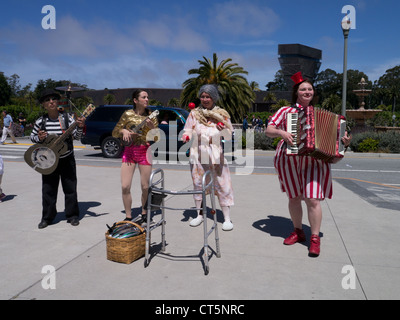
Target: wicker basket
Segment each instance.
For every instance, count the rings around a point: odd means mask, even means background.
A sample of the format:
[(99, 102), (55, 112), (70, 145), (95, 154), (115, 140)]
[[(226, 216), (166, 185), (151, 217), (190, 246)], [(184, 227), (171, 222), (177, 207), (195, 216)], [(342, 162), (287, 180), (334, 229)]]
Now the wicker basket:
[(138, 227), (142, 232), (141, 234), (133, 237), (122, 239), (114, 238), (110, 236), (108, 230), (105, 235), (106, 237), (107, 259), (113, 261), (122, 263), (129, 264), (136, 260), (145, 255), (145, 246), (146, 234), (143, 228), (137, 224), (129, 221), (124, 221), (116, 223), (118, 224), (116, 225), (130, 223)]

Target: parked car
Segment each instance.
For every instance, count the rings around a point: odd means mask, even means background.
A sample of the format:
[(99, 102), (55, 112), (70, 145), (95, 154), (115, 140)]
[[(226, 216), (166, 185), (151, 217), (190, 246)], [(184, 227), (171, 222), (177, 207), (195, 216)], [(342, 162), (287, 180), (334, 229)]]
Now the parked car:
[[(82, 143), (101, 148), (104, 157), (111, 158), (117, 158), (121, 156), (123, 149), (120, 140), (113, 137), (112, 132), (115, 126), (124, 112), (133, 107), (130, 105), (103, 105), (96, 108), (88, 117), (85, 122), (85, 126), (83, 136), (81, 140)], [(180, 141), (179, 136), (186, 122), (189, 112), (181, 108), (156, 106), (147, 107), (152, 111), (159, 110), (158, 116), (159, 128), (162, 132), (161, 140), (165, 142), (166, 149), (160, 148), (160, 152), (175, 152), (179, 150), (183, 143)]]

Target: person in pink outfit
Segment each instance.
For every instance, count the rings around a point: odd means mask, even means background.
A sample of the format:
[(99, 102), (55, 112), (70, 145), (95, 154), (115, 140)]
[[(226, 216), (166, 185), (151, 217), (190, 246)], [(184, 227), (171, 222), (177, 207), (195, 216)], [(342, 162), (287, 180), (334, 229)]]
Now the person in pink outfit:
[[(148, 135), (149, 131), (158, 127), (158, 122), (156, 117), (149, 119), (150, 111), (148, 108), (149, 100), (147, 92), (139, 89), (134, 92), (132, 96), (133, 100), (133, 108), (124, 112), (114, 129), (112, 134), (115, 138), (119, 138), (129, 145), (125, 146), (122, 157), (121, 174), (122, 198), (127, 220), (132, 221), (144, 226), (147, 221), (147, 213), (145, 205), (147, 201), (149, 180), (152, 170), (152, 163), (151, 154), (149, 149), (150, 145), (148, 139), (151, 134)], [(137, 164), (139, 169), (142, 194), (141, 197), (142, 212), (134, 221), (131, 212), (132, 202), (131, 187), (136, 165)], [(128, 126), (141, 124), (144, 120), (146, 123), (141, 134), (129, 130)]]
[[(187, 119), (184, 129), (182, 140), (186, 142), (192, 139), (192, 145), (190, 149), (190, 167), (194, 190), (202, 190), (202, 179), (205, 172), (210, 170), (212, 174), (214, 182), (215, 192), (219, 200), (220, 206), (224, 216), (224, 222), (221, 229), (228, 232), (234, 228), (230, 216), (230, 208), (234, 203), (234, 199), (229, 167), (224, 159), (223, 150), (221, 143), (222, 137), (226, 140), (231, 140), (233, 129), (228, 112), (215, 105), (219, 98), (218, 89), (213, 85), (203, 85), (199, 91), (199, 96), (201, 103), (199, 107), (192, 110)], [(190, 226), (196, 227), (200, 225), (204, 219), (199, 209), (198, 214), (190, 223)], [(194, 198), (196, 208), (201, 209), (202, 196), (195, 193)]]

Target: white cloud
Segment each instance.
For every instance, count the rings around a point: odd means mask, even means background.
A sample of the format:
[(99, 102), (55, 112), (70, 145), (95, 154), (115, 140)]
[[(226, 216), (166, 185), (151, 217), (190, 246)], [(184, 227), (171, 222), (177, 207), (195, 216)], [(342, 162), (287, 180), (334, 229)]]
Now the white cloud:
[(0, 69), (8, 76), (15, 73), (19, 75), (22, 86), (32, 82), (34, 87), (39, 79), (69, 80), (83, 84), (95, 89), (126, 87), (136, 86), (145, 87), (151, 86), (156, 87), (175, 88), (180, 86), (187, 76), (188, 64), (181, 56), (182, 53), (193, 52), (208, 49), (208, 44), (205, 38), (193, 29), (183, 18), (174, 19), (164, 16), (154, 21), (142, 20), (125, 28), (120, 26), (116, 27), (107, 22), (99, 19), (89, 24), (69, 16), (58, 18), (56, 30), (46, 30), (21, 22), (15, 23), (6, 27), (0, 27)]
[(187, 21), (191, 20), (166, 17), (159, 17), (156, 21), (146, 20), (139, 21), (137, 25), (137, 33), (140, 37), (142, 42), (146, 43), (151, 46), (157, 48), (166, 48), (172, 50), (178, 50), (186, 52), (192, 52), (198, 50), (203, 50), (208, 48), (208, 44), (205, 37), (191, 28)]
[(113, 55), (116, 52), (131, 52), (139, 49), (143, 50), (143, 46), (133, 38), (131, 34), (119, 32), (103, 20), (91, 25), (87, 25), (69, 16), (58, 18), (56, 30), (45, 30), (40, 27), (29, 25), (19, 22), (5, 28), (0, 29), (2, 36), (2, 41), (13, 41), (17, 52), (21, 52), (25, 55), (41, 57), (61, 57), (72, 56), (86, 58), (90, 58)]
[(142, 20), (126, 29), (114, 27), (106, 21), (98, 19), (96, 23), (88, 24), (69, 16), (58, 18), (56, 30), (45, 30), (40, 27), (34, 27), (20, 22), (6, 28), (0, 28), (0, 43), (5, 45), (13, 43), (18, 51), (32, 56), (49, 57), (73, 57), (92, 58), (107, 57), (136, 52), (147, 52), (154, 48), (161, 48), (173, 51), (177, 50), (185, 52), (191, 52), (209, 47), (205, 38), (199, 33), (192, 29), (184, 19), (174, 19), (165, 17), (155, 20)]
[(386, 73), (386, 71), (390, 69), (400, 65), (400, 58), (396, 58), (384, 62), (378, 65), (373, 66), (369, 65), (364, 67), (363, 71), (368, 75), (370, 81), (374, 81), (377, 80)]
[(210, 18), (210, 22), (215, 32), (230, 36), (242, 36), (259, 37), (264, 35), (268, 35), (276, 31), (280, 24), (280, 18), (273, 10), (266, 6), (255, 5), (249, 1), (229, 1), (231, 2), (218, 3), (211, 9), (209, 14)]

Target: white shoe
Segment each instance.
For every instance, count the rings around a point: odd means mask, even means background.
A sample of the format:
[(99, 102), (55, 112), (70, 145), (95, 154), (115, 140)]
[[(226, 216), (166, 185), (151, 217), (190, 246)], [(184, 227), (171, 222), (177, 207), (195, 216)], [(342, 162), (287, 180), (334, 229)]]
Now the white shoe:
[(199, 226), (203, 221), (204, 219), (202, 215), (200, 215), (194, 219), (191, 220), (190, 225), (190, 226), (195, 227)]
[(222, 230), (225, 231), (229, 231), (233, 230), (233, 225), (231, 221), (225, 221), (222, 226)]

